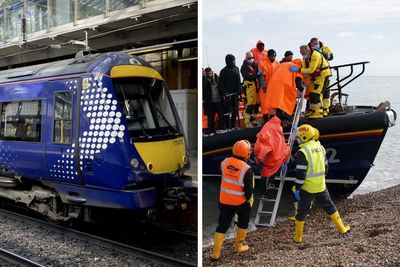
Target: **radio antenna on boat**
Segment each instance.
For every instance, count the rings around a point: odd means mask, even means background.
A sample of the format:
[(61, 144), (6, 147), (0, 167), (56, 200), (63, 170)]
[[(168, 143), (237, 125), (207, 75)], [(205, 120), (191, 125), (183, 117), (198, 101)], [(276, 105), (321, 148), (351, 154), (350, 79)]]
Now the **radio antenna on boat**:
[(208, 57), (207, 46), (205, 46), (205, 52), (207, 63), (207, 67), (209, 67), (209, 61)]

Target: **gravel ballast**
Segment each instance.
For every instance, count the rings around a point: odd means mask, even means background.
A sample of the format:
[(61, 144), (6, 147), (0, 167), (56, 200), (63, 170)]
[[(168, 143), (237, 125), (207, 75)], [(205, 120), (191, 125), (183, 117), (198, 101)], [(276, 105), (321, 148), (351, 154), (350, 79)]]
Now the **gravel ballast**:
[(112, 248), (97, 245), (81, 239), (72, 237), (60, 231), (51, 230), (39, 225), (10, 217), (3, 215), (0, 219), (0, 247), (10, 251), (46, 266), (158, 266), (151, 261), (144, 258), (118, 251)]
[(203, 266), (324, 266), (400, 266), (400, 184), (393, 187), (363, 195), (358, 195), (350, 199), (338, 199), (334, 201), (344, 222), (351, 226), (350, 234), (340, 235), (327, 214), (319, 207), (313, 207), (305, 222), (302, 244), (297, 244), (293, 241), (294, 223), (287, 221), (278, 224), (271, 228), (261, 228), (249, 233), (246, 240), (251, 249), (243, 253), (234, 253), (233, 239), (225, 240), (221, 258), (218, 262), (210, 261), (212, 246), (203, 248)]

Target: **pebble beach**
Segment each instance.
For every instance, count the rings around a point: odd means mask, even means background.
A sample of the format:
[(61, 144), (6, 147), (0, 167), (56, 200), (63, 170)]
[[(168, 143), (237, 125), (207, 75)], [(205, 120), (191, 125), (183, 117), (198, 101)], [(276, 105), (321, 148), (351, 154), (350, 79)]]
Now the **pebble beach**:
[(274, 227), (258, 229), (249, 233), (245, 241), (250, 247), (249, 251), (242, 253), (234, 253), (234, 239), (226, 239), (223, 246), (221, 259), (217, 262), (210, 261), (212, 246), (203, 247), (203, 266), (210, 266), (349, 266), (400, 266), (400, 184), (386, 189), (362, 195), (358, 195), (348, 199), (333, 199), (345, 224), (349, 224), (351, 228), (350, 233), (341, 236), (328, 216), (321, 208), (314, 206), (305, 221), (302, 245), (293, 241), (294, 222), (287, 221), (279, 223)]

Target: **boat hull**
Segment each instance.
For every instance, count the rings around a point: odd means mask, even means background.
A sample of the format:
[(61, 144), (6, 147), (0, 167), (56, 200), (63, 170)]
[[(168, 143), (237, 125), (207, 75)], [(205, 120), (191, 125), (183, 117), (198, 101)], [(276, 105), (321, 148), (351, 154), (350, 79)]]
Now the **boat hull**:
[[(315, 127), (319, 130), (321, 144), (326, 148), (329, 165), (329, 169), (326, 178), (328, 189), (333, 196), (340, 197), (347, 197), (362, 183), (373, 163), (388, 129), (390, 126), (394, 125), (396, 118), (396, 113), (392, 110), (384, 112), (377, 112), (373, 107), (359, 106), (349, 107), (349, 111), (345, 113), (332, 115), (318, 120), (301, 119), (299, 125), (306, 123)], [(246, 139), (254, 144), (257, 134), (261, 128), (238, 129), (222, 134), (203, 138), (203, 174), (206, 176), (220, 176), (220, 162), (225, 158), (231, 155), (231, 149), (234, 143), (241, 139)], [(288, 166), (287, 181), (293, 181), (295, 176), (295, 163), (293, 155), (299, 149), (296, 143), (292, 151), (292, 156)], [(286, 138), (288, 136), (290, 128), (284, 130)], [(256, 176), (260, 170), (253, 166)]]

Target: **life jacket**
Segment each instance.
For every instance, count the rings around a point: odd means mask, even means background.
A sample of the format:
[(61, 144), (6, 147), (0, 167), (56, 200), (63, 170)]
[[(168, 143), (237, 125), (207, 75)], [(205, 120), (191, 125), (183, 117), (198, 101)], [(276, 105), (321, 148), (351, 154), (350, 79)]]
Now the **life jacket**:
[(257, 163), (263, 162), (263, 166), (261, 172), (261, 176), (268, 177), (276, 173), (282, 165), (288, 158), (290, 155), (290, 149), (286, 143), (284, 138), (283, 131), (281, 124), (281, 120), (275, 116), (265, 124), (257, 135), (257, 139), (254, 148), (254, 152), (256, 157)]
[(321, 42), (320, 43), (320, 48), (323, 55), (326, 60), (331, 61), (333, 58), (333, 54), (331, 50), (325, 45)]
[(220, 192), (220, 203), (235, 206), (243, 204), (246, 201), (244, 189), (244, 179), (246, 172), (251, 168), (248, 164), (243, 161), (235, 157), (227, 158), (221, 162), (221, 170), (222, 174)]
[(305, 156), (308, 163), (305, 180), (301, 188), (302, 189), (310, 193), (318, 193), (322, 192), (326, 189), (325, 178), (325, 164), (326, 152), (323, 146), (318, 142), (314, 140), (310, 140), (310, 141), (300, 145), (300, 150)]
[(303, 59), (303, 64), (304, 68), (301, 69), (301, 73), (309, 75), (314, 79), (319, 76), (325, 76), (323, 77), (331, 76), (331, 72), (328, 61), (326, 60), (322, 54), (322, 53), (317, 50), (313, 49), (311, 49), (310, 55), (308, 59), (306, 60)]
[(303, 79), (303, 74), (296, 72), (290, 72), (289, 67), (292, 66), (297, 66), (297, 64), (290, 62), (286, 62), (280, 64), (275, 70), (268, 85), (268, 89), (266, 93), (266, 100), (265, 107), (268, 109), (274, 109), (278, 108), (291, 116), (293, 114), (297, 96), (296, 84), (295, 81), (296, 77)]

